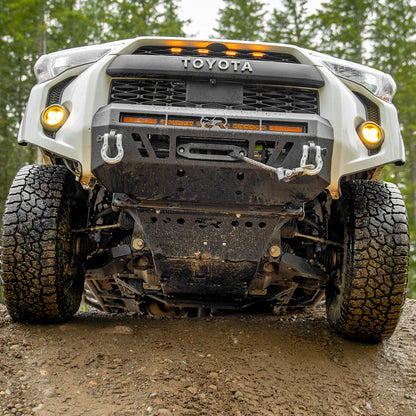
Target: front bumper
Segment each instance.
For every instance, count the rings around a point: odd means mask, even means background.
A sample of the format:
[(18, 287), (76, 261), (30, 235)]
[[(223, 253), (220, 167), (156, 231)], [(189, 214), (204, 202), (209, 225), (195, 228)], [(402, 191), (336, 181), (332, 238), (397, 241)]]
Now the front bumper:
[[(300, 204), (312, 200), (328, 186), (330, 179), (333, 138), (332, 128), (326, 120), (316, 115), (281, 114), (229, 111), (225, 114), (219, 110), (164, 108), (159, 110), (154, 107), (119, 104), (111, 104), (99, 110), (94, 117), (92, 129), (92, 172), (110, 192), (124, 193), (137, 200), (158, 203), (233, 206), (279, 207)], [(273, 168), (295, 169), (299, 167), (304, 146), (313, 145), (322, 148), (322, 169), (315, 175), (298, 175), (288, 180), (279, 179), (277, 174), (232, 157), (236, 153)], [(265, 131), (267, 125), (285, 128), (302, 128), (302, 132), (297, 133)], [(108, 149), (103, 154), (104, 138), (106, 133)], [(122, 147), (122, 158), (116, 142), (117, 136)], [(187, 126), (177, 126), (182, 122)], [(203, 120), (212, 120), (205, 124)]]

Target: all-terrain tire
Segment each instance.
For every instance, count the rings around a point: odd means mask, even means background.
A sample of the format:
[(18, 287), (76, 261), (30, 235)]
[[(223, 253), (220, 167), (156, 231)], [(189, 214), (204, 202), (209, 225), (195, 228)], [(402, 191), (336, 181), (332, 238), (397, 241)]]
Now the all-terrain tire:
[(83, 292), (84, 276), (82, 266), (73, 253), (73, 236), (70, 229), (80, 226), (80, 222), (85, 216), (85, 199), (81, 186), (75, 182), (72, 172), (62, 166), (24, 166), (17, 174), (12, 184), (6, 201), (3, 222), (1, 261), (1, 274), (5, 303), (11, 317), (18, 322), (42, 323), (66, 321), (78, 310)]
[(338, 206), (340, 218), (336, 219), (341, 226), (340, 239), (344, 239), (343, 265), (336, 279), (328, 284), (326, 296), (327, 319), (337, 333), (344, 337), (369, 342), (377, 342), (392, 335), (399, 320), (406, 295), (409, 253), (408, 221), (405, 206), (400, 192), (396, 186), (389, 183), (360, 180), (343, 183), (342, 192), (343, 196)]

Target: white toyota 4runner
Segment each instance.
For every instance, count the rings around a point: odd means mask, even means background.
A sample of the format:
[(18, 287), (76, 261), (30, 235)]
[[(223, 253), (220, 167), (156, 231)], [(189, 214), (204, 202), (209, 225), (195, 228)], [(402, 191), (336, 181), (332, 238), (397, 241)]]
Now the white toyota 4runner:
[(404, 202), (396, 185), (378, 181), (383, 165), (404, 163), (404, 149), (396, 110), (392, 102), (396, 87), (392, 77), (379, 71), (294, 46), (279, 44), (144, 37), (52, 53), (41, 57), (35, 66), (38, 83), (31, 92), (17, 141), (39, 147), (46, 164), (22, 167), (10, 188), (3, 220), (1, 271), (5, 301), (12, 319), (21, 322), (60, 322), (69, 319), (79, 308), (81, 300), (105, 312), (137, 312), (158, 315), (199, 314), (226, 309), (248, 309), (259, 306), (279, 314), (287, 309), (313, 307), (325, 300), (329, 323), (342, 336), (373, 342), (393, 334), (405, 299), (409, 251), (408, 224)]

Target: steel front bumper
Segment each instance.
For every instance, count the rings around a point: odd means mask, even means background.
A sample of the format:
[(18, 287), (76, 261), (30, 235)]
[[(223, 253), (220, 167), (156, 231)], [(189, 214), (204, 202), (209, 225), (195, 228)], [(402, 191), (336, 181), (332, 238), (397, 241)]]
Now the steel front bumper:
[(137, 200), (164, 203), (233, 206), (249, 206), (268, 207), (300, 204), (312, 200), (328, 186), (330, 180), (333, 134), (330, 124), (324, 119), (315, 115), (278, 114), (230, 111), (226, 115), (220, 110), (166, 108), (158, 109), (154, 107), (111, 104), (96, 112), (92, 128), (92, 172), (110, 192), (124, 193)]

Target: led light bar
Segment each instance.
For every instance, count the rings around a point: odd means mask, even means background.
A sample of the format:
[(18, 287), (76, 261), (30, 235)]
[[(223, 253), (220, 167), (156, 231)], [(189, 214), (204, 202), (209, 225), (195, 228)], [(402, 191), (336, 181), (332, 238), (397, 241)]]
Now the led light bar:
[(138, 115), (122, 114), (120, 120), (121, 122), (138, 124), (183, 127), (209, 128), (218, 127), (224, 129), (238, 130), (267, 131), (281, 133), (304, 133), (306, 130), (306, 124), (275, 124), (271, 121), (267, 121), (262, 123), (258, 122), (253, 122), (235, 121), (231, 120), (226, 123), (215, 122), (210, 125), (206, 123), (202, 124), (199, 118), (194, 120), (177, 118), (170, 118), (167, 120), (158, 116), (142, 116)]

